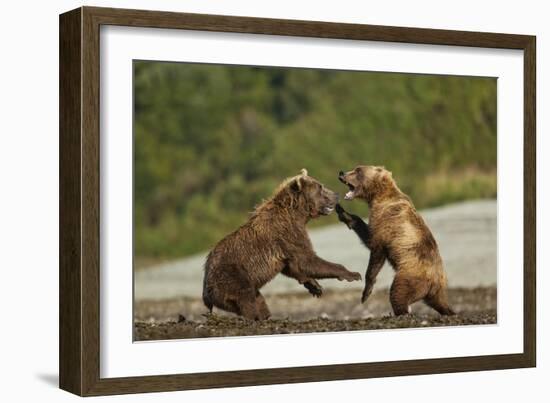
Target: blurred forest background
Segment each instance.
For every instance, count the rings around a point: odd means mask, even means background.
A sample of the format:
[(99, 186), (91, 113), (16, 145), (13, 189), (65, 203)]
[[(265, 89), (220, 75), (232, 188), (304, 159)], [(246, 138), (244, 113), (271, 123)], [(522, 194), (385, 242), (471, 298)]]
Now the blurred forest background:
[[(220, 239), (243, 223), (254, 206), (270, 195), (279, 182), (305, 168), (328, 187), (342, 194), (347, 190), (337, 180), (337, 171), (351, 169), (359, 164), (383, 165), (392, 172), (400, 187), (411, 196), (418, 209), (469, 199), (496, 197), (497, 132), (496, 127), (496, 79), (486, 78), (285, 68), (234, 66), (134, 61), (134, 227), (136, 267), (205, 251)], [(355, 213), (367, 215), (367, 204), (357, 202), (345, 206)], [(336, 215), (312, 221), (311, 227), (337, 223)]]

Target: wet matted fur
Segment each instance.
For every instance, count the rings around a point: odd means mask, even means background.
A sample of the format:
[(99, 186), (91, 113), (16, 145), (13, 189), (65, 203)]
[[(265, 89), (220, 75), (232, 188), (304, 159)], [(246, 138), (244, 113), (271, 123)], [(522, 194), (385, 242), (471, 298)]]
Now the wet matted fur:
[(260, 288), (280, 273), (295, 279), (306, 287), (311, 294), (317, 297), (321, 296), (323, 290), (315, 279), (333, 278), (350, 281), (361, 280), (360, 274), (348, 271), (344, 266), (326, 261), (316, 255), (306, 229), (307, 221), (329, 214), (333, 211), (338, 199), (337, 194), (326, 188), (318, 181), (308, 175), (306, 170), (302, 170), (301, 174), (287, 179), (278, 186), (272, 197), (257, 206), (246, 223), (220, 241), (208, 255), (205, 265), (203, 289), (203, 302), (209, 310), (215, 307), (252, 319), (259, 320), (268, 318), (270, 313), (264, 298), (260, 292)]
[(365, 285), (362, 297), (364, 303), (371, 293), (378, 273), (387, 259), (395, 270), (395, 275), (390, 291), (390, 300), (394, 313), (398, 315), (409, 313), (411, 303), (422, 300), (441, 314), (446, 315), (454, 314), (447, 301), (447, 281), (437, 244), (430, 230), (421, 216), (416, 210), (411, 199), (399, 189), (391, 173), (382, 167), (370, 166), (358, 166), (353, 170), (345, 173), (340, 171), (339, 179), (350, 188), (344, 199), (351, 200), (357, 197), (369, 203), (369, 221), (368, 225), (360, 218), (345, 211), (340, 205), (336, 206), (339, 219), (355, 231), (371, 252), (365, 279)]

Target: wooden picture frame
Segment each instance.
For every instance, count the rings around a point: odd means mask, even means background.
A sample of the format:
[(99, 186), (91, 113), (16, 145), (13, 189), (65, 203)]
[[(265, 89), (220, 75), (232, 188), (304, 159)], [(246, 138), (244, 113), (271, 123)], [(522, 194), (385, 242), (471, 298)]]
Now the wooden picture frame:
[[(83, 396), (304, 382), (425, 374), (531, 367), (536, 366), (536, 290), (535, 283), (536, 251), (536, 158), (535, 144), (536, 82), (535, 75), (536, 45), (535, 36), (366, 25), (240, 17), (86, 7), (82, 7), (60, 15), (60, 337), (60, 388)], [(344, 39), (523, 50), (524, 70), (524, 302), (523, 353), (498, 355), (301, 367), (118, 378), (100, 378), (99, 256), (100, 234), (99, 110), (100, 25), (111, 25), (326, 38)]]

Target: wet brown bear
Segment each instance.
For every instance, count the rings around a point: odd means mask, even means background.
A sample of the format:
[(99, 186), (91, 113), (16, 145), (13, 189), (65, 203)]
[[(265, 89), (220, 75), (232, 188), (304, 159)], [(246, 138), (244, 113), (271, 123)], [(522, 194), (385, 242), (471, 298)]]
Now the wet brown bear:
[(279, 273), (295, 279), (306, 287), (311, 294), (318, 297), (322, 294), (322, 288), (315, 279), (332, 278), (350, 281), (361, 280), (360, 274), (348, 271), (344, 266), (323, 260), (315, 254), (306, 229), (307, 222), (311, 219), (330, 214), (334, 209), (338, 196), (302, 170), (300, 175), (285, 180), (277, 189), (271, 198), (258, 205), (246, 223), (220, 241), (209, 254), (206, 261), (203, 288), (203, 302), (210, 311), (215, 307), (255, 320), (267, 319), (270, 315), (267, 304), (259, 290)]
[(365, 224), (359, 217), (349, 214), (338, 205), (337, 210), (340, 219), (356, 232), (371, 251), (370, 259), (365, 277), (365, 285), (362, 297), (364, 303), (372, 291), (376, 278), (386, 259), (390, 262), (396, 273), (390, 291), (390, 300), (394, 313), (398, 315), (409, 313), (411, 304), (422, 299), (431, 307), (443, 315), (450, 315), (454, 314), (447, 301), (447, 281), (437, 244), (430, 230), (415, 208), (410, 198), (399, 189), (390, 172), (382, 167), (368, 166), (358, 166), (353, 171), (339, 173), (339, 180), (350, 188), (345, 197), (346, 201), (356, 198), (365, 200), (369, 205), (369, 224)]

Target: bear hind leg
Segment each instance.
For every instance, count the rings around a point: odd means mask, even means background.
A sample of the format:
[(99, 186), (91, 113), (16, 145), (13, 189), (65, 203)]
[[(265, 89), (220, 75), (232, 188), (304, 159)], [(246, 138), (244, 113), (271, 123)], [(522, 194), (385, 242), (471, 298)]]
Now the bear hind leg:
[(271, 315), (271, 314), (264, 297), (258, 290), (255, 302), (256, 306), (256, 310), (258, 315), (258, 319), (260, 320), (264, 320), (268, 319)]
[(438, 292), (433, 295), (425, 297), (425, 303), (432, 308), (442, 315), (454, 315), (456, 314), (449, 306), (447, 299), (447, 294), (444, 289), (440, 289)]
[(259, 308), (262, 304), (257, 302), (259, 292), (250, 285), (248, 285), (243, 288), (237, 293), (237, 297), (232, 301), (236, 307), (236, 313), (250, 320), (260, 320), (262, 315), (260, 313)]
[(410, 305), (419, 300), (425, 297), (428, 288), (423, 280), (407, 275), (408, 274), (398, 272), (395, 277), (390, 289), (390, 301), (395, 315), (397, 316), (410, 313)]
[(265, 299), (261, 293), (252, 289), (250, 289), (241, 293), (240, 297), (235, 302), (238, 314), (250, 320), (263, 320), (268, 319), (271, 315)]
[(217, 279), (218, 280), (209, 295), (212, 299), (212, 302), (215, 307), (237, 314), (251, 320), (257, 320), (261, 318), (256, 301), (258, 292), (251, 282), (246, 274), (240, 269), (236, 267), (227, 267), (221, 272)]
[(238, 311), (238, 314), (250, 320), (259, 320), (260, 318), (255, 300), (251, 298), (242, 298), (238, 300), (237, 299), (236, 303)]

